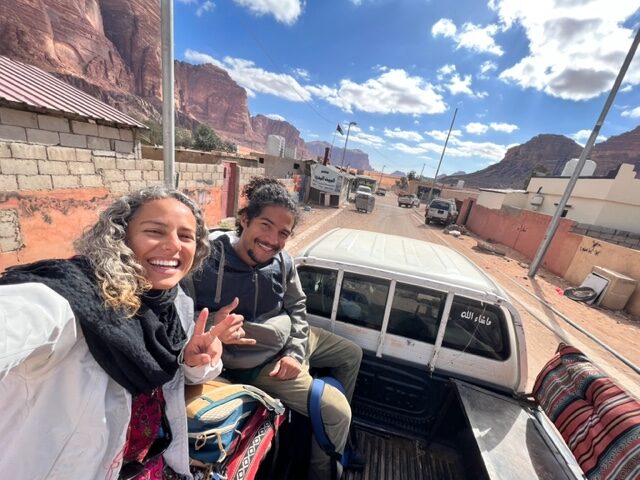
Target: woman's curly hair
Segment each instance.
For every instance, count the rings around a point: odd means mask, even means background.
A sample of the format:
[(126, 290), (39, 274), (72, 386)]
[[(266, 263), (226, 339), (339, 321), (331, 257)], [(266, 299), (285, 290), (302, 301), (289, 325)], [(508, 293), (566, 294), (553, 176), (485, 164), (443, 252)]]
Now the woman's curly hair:
[(130, 193), (118, 199), (100, 214), (97, 223), (84, 232), (82, 236), (75, 242), (76, 251), (87, 258), (93, 268), (106, 304), (114, 309), (123, 308), (131, 315), (135, 314), (140, 306), (140, 295), (151, 287), (145, 276), (145, 271), (137, 261), (133, 252), (126, 243), (129, 223), (143, 205), (152, 200), (174, 198), (188, 207), (196, 218), (196, 248), (192, 270), (199, 268), (209, 253), (208, 231), (201, 211), (197, 204), (184, 194), (174, 189), (163, 186), (153, 186)]
[(295, 228), (300, 219), (300, 214), (297, 201), (291, 196), (287, 190), (285, 185), (277, 179), (268, 177), (252, 177), (249, 182), (243, 187), (241, 195), (248, 199), (248, 204), (238, 211), (238, 216), (236, 219), (236, 230), (239, 237), (242, 234), (243, 228), (241, 224), (241, 220), (244, 216), (248, 222), (257, 217), (261, 214), (263, 209), (268, 206), (277, 206), (285, 208), (292, 214), (294, 221), (293, 227)]

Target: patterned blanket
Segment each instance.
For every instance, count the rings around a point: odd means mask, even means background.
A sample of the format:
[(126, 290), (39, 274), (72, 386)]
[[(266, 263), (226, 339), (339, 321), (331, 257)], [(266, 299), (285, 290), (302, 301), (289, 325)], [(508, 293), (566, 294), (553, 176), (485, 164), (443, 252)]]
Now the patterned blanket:
[(554, 423), (589, 480), (631, 480), (640, 478), (640, 403), (621, 389), (580, 351), (573, 347), (561, 344), (556, 355), (541, 371), (534, 385), (533, 394), (547, 415)]

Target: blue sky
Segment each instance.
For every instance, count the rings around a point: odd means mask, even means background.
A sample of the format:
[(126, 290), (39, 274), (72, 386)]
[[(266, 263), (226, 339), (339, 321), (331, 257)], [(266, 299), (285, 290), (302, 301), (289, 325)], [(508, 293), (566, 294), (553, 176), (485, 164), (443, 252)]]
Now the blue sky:
[[(234, 80), (248, 91), (250, 113), (286, 120), (297, 127), (306, 141), (322, 140), (332, 144), (338, 122), (346, 132), (349, 121), (358, 123), (350, 131), (348, 146), (368, 152), (372, 167), (387, 172), (413, 170), (428, 176), (434, 175), (455, 108), (457, 115), (440, 173), (472, 172), (502, 160), (508, 147), (523, 143), (541, 133), (564, 134), (584, 145), (599, 115), (640, 23), (638, 0), (308, 0), (176, 0), (174, 14), (175, 58), (193, 63), (209, 62), (226, 69)], [(640, 126), (640, 60), (634, 59), (601, 132), (600, 141)], [(335, 146), (344, 146), (345, 136), (336, 135)]]

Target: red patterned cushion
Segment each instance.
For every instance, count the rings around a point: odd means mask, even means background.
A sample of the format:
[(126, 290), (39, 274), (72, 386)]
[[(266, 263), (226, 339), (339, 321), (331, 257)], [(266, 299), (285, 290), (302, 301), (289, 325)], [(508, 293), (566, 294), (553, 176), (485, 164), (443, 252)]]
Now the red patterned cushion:
[(561, 344), (556, 355), (540, 372), (534, 385), (533, 394), (547, 415), (552, 420), (573, 453), (584, 473), (589, 479), (618, 480), (640, 479), (640, 403), (620, 388), (581, 352), (573, 347)]

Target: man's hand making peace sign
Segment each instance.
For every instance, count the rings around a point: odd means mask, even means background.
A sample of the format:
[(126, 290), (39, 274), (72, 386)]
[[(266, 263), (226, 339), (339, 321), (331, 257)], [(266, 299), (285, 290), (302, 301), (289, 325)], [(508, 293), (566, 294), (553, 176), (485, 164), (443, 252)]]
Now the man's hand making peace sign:
[(244, 339), (243, 320), (243, 315), (230, 313), (238, 306), (238, 300), (236, 297), (230, 304), (217, 311), (214, 315), (214, 326), (206, 332), (205, 329), (206, 324), (209, 313), (206, 308), (201, 311), (196, 322), (194, 333), (184, 350), (184, 363), (190, 367), (194, 367), (208, 364), (215, 365), (219, 360), (222, 353), (222, 341), (233, 338), (237, 342), (243, 341), (249, 344), (254, 344), (256, 340)]

